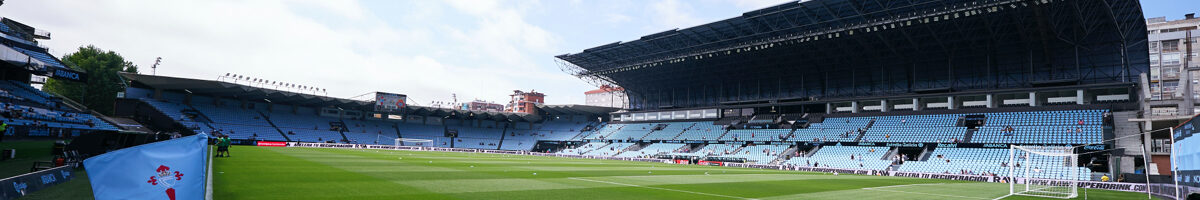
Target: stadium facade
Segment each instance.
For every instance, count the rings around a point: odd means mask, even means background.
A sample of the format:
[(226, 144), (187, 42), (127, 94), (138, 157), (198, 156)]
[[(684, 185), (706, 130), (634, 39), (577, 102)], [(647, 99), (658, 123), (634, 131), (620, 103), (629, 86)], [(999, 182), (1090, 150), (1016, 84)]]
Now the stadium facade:
[(866, 105), (879, 105), (878, 110), (905, 109), (917, 110), (927, 107), (957, 108), (967, 101), (984, 101), (987, 107), (1021, 104), (1034, 105), (1080, 101), (1129, 100), (1142, 73), (1148, 73), (1145, 24), (1137, 1), (1031, 1), (1021, 0), (865, 1), (823, 0), (787, 3), (745, 13), (741, 16), (685, 29), (676, 29), (644, 36), (637, 40), (607, 44), (576, 53), (557, 56), (564, 71), (594, 83), (619, 85), (628, 91), (632, 110), (645, 110), (736, 105), (810, 104), (824, 110), (826, 102), (856, 112)]
[[(1143, 147), (1150, 138), (1128, 137), (1153, 128), (1148, 124), (1130, 122), (1144, 120), (1141, 112), (1151, 71), (1145, 20), (1137, 0), (1093, 1), (1030, 0), (861, 1), (817, 0), (787, 3), (744, 13), (740, 16), (693, 27), (651, 34), (632, 41), (611, 43), (556, 57), (561, 70), (598, 86), (614, 85), (626, 89), (631, 108), (612, 114), (613, 125), (624, 125), (607, 135), (590, 139), (643, 142), (650, 139), (743, 141), (784, 146), (754, 147), (755, 152), (816, 153), (773, 161), (769, 155), (759, 162), (796, 164), (829, 155), (840, 155), (841, 148), (819, 148), (846, 145), (885, 146), (891, 151), (911, 152), (927, 162), (929, 152), (944, 153), (943, 149), (927, 146), (951, 144), (970, 155), (988, 154), (988, 147), (1019, 145), (1079, 145), (1099, 154), (1081, 159), (1094, 175), (1140, 171), (1159, 174), (1152, 166), (1162, 167), (1170, 163), (1145, 161)], [(902, 170), (929, 170), (925, 164), (899, 166), (875, 163), (871, 169), (898, 167)], [(674, 131), (675, 123), (684, 123), (683, 133), (666, 137), (654, 133), (663, 130)], [(654, 130), (647, 134), (627, 134), (629, 129)], [(922, 121), (916, 125), (905, 125), (909, 120)], [(742, 153), (744, 147), (728, 147)], [(926, 150), (910, 150), (905, 147), (918, 147)]]

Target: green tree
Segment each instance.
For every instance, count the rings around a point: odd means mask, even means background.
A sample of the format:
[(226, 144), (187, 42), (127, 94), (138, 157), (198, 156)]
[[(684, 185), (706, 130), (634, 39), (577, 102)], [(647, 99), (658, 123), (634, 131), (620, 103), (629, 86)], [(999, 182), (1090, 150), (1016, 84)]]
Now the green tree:
[(117, 72), (137, 73), (137, 66), (127, 61), (120, 55), (112, 51), (106, 51), (91, 45), (79, 48), (77, 52), (65, 55), (61, 59), (67, 66), (75, 70), (87, 73), (87, 83), (71, 81), (51, 79), (43, 86), (43, 90), (60, 95), (82, 104), (93, 110), (106, 114), (113, 114), (116, 94), (125, 89)]

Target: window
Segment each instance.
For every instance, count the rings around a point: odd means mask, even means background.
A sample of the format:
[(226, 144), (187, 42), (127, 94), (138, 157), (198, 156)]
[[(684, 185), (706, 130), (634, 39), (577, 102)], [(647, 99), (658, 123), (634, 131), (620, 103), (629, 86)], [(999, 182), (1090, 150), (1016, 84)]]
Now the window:
[(1171, 149), (1171, 140), (1169, 139), (1153, 139), (1151, 143), (1151, 152), (1158, 153), (1170, 153)]
[(1178, 51), (1179, 51), (1179, 40), (1165, 40), (1167, 41), (1162, 41), (1162, 47), (1161, 51), (1167, 52)]
[(1177, 52), (1175, 53), (1166, 53), (1162, 54), (1161, 63), (1163, 65), (1176, 65), (1180, 64), (1181, 60), (1181, 54)]

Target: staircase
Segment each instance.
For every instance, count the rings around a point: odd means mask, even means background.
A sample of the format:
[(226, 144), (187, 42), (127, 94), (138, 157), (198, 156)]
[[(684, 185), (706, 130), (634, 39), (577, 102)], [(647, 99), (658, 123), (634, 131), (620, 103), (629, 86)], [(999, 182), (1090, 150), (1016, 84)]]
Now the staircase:
[(817, 146), (805, 153), (807, 154), (801, 156), (805, 157), (810, 157), (816, 153), (821, 147), (822, 146)]
[(731, 131), (727, 129), (726, 131), (719, 136), (713, 139), (715, 140), (719, 140), (725, 137), (725, 136)]
[(860, 142), (863, 137), (864, 137), (865, 133), (865, 131), (863, 132), (859, 132), (856, 134), (856, 138), (852, 141), (856, 142)]
[[(183, 104), (185, 105), (190, 109), (196, 111), (196, 118), (192, 118), (195, 119), (199, 119), (203, 121), (199, 121), (206, 126), (211, 130), (218, 130), (210, 124), (214, 121), (212, 119), (202, 112), (201, 112), (190, 104)], [(287, 138), (286, 135), (285, 138)]]
[(962, 143), (970, 143), (973, 137), (973, 134), (979, 129), (969, 129), (965, 132), (964, 137)]
[(772, 165), (779, 165), (793, 157), (798, 150), (798, 147), (794, 146), (793, 146), (780, 153), (779, 157), (769, 163)]
[(687, 151), (687, 153), (695, 153), (699, 151), (708, 145), (706, 144), (702, 144), (696, 147), (697, 148), (692, 148)]
[(862, 138), (863, 138), (865, 134), (873, 125), (876, 121), (875, 117), (874, 119), (873, 117), (868, 123), (867, 125), (862, 128), (862, 131), (858, 131), (857, 130), (855, 139), (852, 141), (856, 142), (860, 142)]
[(282, 136), (288, 141), (292, 141), (285, 132), (284, 132), (280, 129), (272, 122), (268, 116), (261, 112), (257, 111), (256, 112), (262, 116), (264, 120), (268, 122), (271, 126), (273, 128)]
[(743, 149), (744, 149), (745, 146), (743, 145), (744, 146), (740, 146), (736, 149), (732, 150), (730, 154), (735, 154), (739, 152)]
[(675, 139), (682, 135), (682, 134), (687, 132), (687, 130), (689, 130), (694, 127), (695, 127), (696, 123), (694, 123), (690, 126), (680, 131), (680, 133), (675, 135), (672, 139)]
[(585, 151), (580, 151), (579, 154), (586, 154), (590, 152), (595, 150), (602, 149), (612, 144), (613, 143), (605, 143), (605, 144), (591, 150)]

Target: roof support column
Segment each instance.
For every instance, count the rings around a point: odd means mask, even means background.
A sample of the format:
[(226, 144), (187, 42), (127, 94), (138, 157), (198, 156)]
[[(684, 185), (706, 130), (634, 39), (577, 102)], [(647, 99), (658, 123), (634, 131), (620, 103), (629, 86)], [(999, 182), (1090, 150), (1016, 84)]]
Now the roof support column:
[(880, 100), (880, 112), (890, 112), (892, 109), (891, 104), (890, 106), (888, 100), (884, 99), (885, 100)]
[(950, 110), (957, 109), (961, 106), (961, 103), (953, 96), (947, 96), (947, 109), (952, 109)]
[(1040, 106), (1041, 104), (1039, 101), (1039, 99), (1036, 92), (1029, 92), (1029, 106), (1034, 107)]
[(833, 108), (832, 103), (827, 103), (825, 104), (826, 110), (826, 114), (832, 114), (833, 112)]
[(919, 98), (914, 98), (912, 99), (912, 103), (913, 105), (912, 110), (917, 111), (923, 110), (924, 109), (924, 105), (921, 103)]
[(997, 108), (998, 106), (998, 102), (996, 98), (995, 100), (994, 94), (988, 94), (985, 96), (986, 100), (986, 108)]
[(1078, 89), (1077, 91), (1076, 89), (1076, 102), (1078, 105), (1082, 105), (1090, 103), (1089, 100), (1088, 95), (1086, 91), (1082, 89)]
[(857, 113), (861, 112), (861, 108), (858, 102), (859, 101), (852, 101), (851, 104), (852, 109), (851, 110), (852, 113)]

